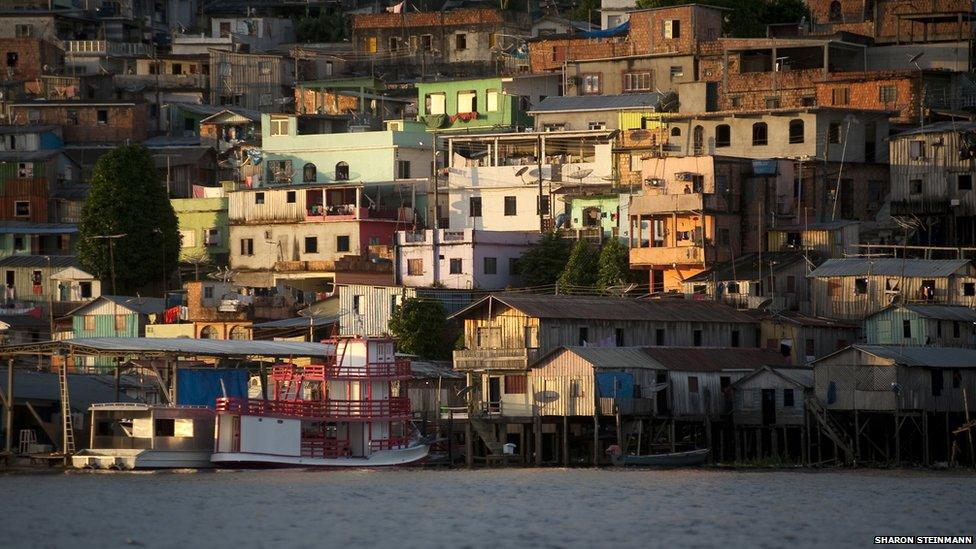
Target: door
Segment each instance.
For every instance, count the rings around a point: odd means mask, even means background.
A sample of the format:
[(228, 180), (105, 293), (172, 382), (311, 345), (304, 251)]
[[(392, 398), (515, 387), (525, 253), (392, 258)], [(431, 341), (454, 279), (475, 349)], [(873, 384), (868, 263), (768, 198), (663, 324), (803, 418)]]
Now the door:
[(762, 407), (762, 421), (763, 425), (772, 425), (776, 423), (776, 406), (775, 389), (762, 389), (761, 399)]
[(488, 382), (488, 410), (492, 413), (500, 413), (501, 389), (501, 377), (490, 376)]
[[(656, 404), (656, 412), (658, 417), (666, 417), (669, 415), (667, 395), (667, 388), (665, 384), (665, 387), (657, 391), (655, 396)], [(656, 382), (659, 385), (667, 383), (667, 373), (657, 373)]]

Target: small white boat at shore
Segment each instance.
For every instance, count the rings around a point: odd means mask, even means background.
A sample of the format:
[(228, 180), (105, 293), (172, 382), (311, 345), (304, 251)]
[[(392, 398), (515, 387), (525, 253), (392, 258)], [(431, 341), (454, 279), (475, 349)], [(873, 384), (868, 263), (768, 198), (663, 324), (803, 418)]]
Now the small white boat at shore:
[(214, 441), (215, 415), (212, 410), (201, 406), (172, 406), (135, 403), (103, 403), (90, 406), (91, 417), (88, 449), (81, 450), (72, 456), (72, 467), (87, 469), (114, 469), (121, 470), (175, 468), (213, 468), (212, 458)]

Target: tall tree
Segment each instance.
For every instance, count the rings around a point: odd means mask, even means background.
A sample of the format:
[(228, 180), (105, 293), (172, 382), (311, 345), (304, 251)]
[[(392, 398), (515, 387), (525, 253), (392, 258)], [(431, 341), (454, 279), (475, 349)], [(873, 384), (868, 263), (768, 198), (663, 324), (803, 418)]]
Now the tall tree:
[(79, 226), (78, 258), (82, 266), (111, 286), (114, 255), (115, 292), (121, 294), (132, 293), (143, 290), (149, 284), (162, 284), (177, 266), (180, 241), (176, 216), (149, 152), (139, 144), (118, 147), (102, 156), (94, 165), (89, 192), (84, 205)]
[(436, 300), (409, 298), (400, 305), (391, 316), (388, 326), (389, 330), (397, 339), (397, 346), (401, 351), (424, 358), (444, 360), (450, 359), (454, 344), (454, 331), (447, 319), (441, 303)]
[(571, 241), (564, 238), (558, 233), (552, 232), (542, 236), (537, 243), (522, 254), (518, 262), (518, 271), (526, 286), (542, 286), (555, 284), (566, 265), (572, 245)]
[(598, 263), (598, 274), (597, 285), (603, 288), (620, 284), (628, 281), (629, 277), (629, 253), (626, 247), (623, 246), (617, 238), (611, 238), (604, 245), (600, 253)]
[(595, 284), (597, 279), (598, 255), (585, 239), (579, 239), (574, 246), (563, 271), (559, 278), (559, 287), (580, 286), (591, 286)]

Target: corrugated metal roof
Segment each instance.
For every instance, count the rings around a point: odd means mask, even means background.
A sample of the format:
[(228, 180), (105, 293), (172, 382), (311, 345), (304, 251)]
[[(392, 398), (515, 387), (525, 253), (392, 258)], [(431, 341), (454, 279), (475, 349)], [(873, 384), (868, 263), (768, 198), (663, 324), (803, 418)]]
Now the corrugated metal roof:
[(859, 350), (878, 357), (891, 360), (897, 364), (906, 366), (940, 368), (976, 368), (976, 349), (968, 348), (920, 346), (916, 347), (881, 345), (853, 345)]
[(804, 254), (796, 251), (779, 251), (760, 254), (756, 253), (748, 253), (732, 261), (725, 262), (717, 265), (712, 269), (706, 270), (684, 280), (688, 282), (706, 282), (714, 280), (721, 281), (750, 281), (760, 279), (760, 269), (764, 276), (768, 276), (772, 265), (772, 273), (775, 274), (799, 262), (804, 261)]
[(411, 370), (413, 379), (435, 379), (439, 378), (450, 379), (465, 379), (466, 375), (453, 369), (450, 361), (428, 361), (411, 358)]
[(597, 368), (643, 368), (664, 370), (662, 366), (650, 360), (648, 356), (641, 347), (567, 347), (566, 350), (577, 355)]
[(319, 316), (311, 318), (303, 317), (299, 317), (276, 320), (253, 324), (252, 328), (263, 329), (291, 329), (302, 328), (315, 327), (325, 326), (334, 323), (338, 321), (339, 316)]
[(933, 319), (972, 322), (976, 322), (976, 309), (963, 306), (939, 305), (926, 305), (908, 304), (903, 307), (924, 317)]
[(635, 108), (646, 108), (652, 110), (657, 108), (661, 100), (662, 94), (656, 93), (614, 95), (551, 96), (546, 98), (531, 109), (530, 114), (535, 113), (574, 111), (609, 110)]
[(753, 318), (729, 306), (715, 302), (669, 298), (659, 299), (640, 299), (613, 297), (567, 295), (549, 295), (518, 293), (498, 293), (489, 295), (455, 314), (451, 318), (462, 317), (468, 312), (486, 305), (492, 299), (535, 318), (556, 318), (573, 319), (659, 321), (717, 322), (755, 323)]
[(163, 312), (166, 308), (166, 304), (165, 299), (161, 298), (103, 295), (98, 299), (104, 299), (112, 302), (119, 306), (126, 308), (141, 314), (150, 314)]
[(46, 223), (23, 221), (2, 221), (0, 224), (0, 233), (19, 234), (72, 234), (78, 232), (78, 225), (71, 223)]
[(814, 371), (810, 368), (772, 368), (773, 371), (782, 376), (796, 383), (805, 387), (814, 387)]
[(936, 260), (893, 258), (844, 258), (840, 259), (829, 259), (811, 272), (807, 277), (844, 276), (875, 275), (886, 276), (903, 276), (914, 277), (925, 276), (942, 277), (949, 276), (970, 264), (968, 260), (959, 259), (951, 260)]
[(334, 351), (334, 346), (318, 343), (279, 341), (226, 340), (180, 338), (84, 338), (0, 347), (0, 354), (22, 354), (41, 345), (64, 352), (79, 352), (83, 354), (115, 354), (119, 356), (132, 354), (240, 358), (255, 356), (274, 358), (303, 357), (320, 357)]
[(754, 370), (763, 366), (789, 366), (788, 358), (775, 350), (758, 348), (718, 348), (696, 347), (644, 347), (643, 351), (663, 368), (677, 371), (710, 372)]
[(34, 151), (0, 151), (0, 161), (12, 161), (16, 162), (41, 161), (46, 160), (63, 153), (59, 150), (36, 150)]
[(900, 133), (893, 136), (889, 139), (895, 139), (906, 136), (936, 133), (956, 132), (976, 130), (976, 122), (944, 121), (927, 125)]
[(78, 266), (76, 257), (72, 255), (53, 255), (49, 256), (37, 255), (13, 255), (0, 259), (0, 267), (35, 267), (37, 268), (50, 266), (56, 268), (64, 268)]
[[(106, 375), (88, 375), (68, 374), (68, 385), (70, 393), (70, 405), (73, 410), (84, 412), (94, 403), (111, 402), (135, 402), (122, 393), (116, 399), (114, 387), (114, 377)], [(56, 402), (60, 400), (60, 390), (58, 377), (55, 373), (39, 372), (14, 371), (14, 397), (16, 401), (39, 401)], [(0, 383), (6, 395), (6, 376), (0, 376)]]

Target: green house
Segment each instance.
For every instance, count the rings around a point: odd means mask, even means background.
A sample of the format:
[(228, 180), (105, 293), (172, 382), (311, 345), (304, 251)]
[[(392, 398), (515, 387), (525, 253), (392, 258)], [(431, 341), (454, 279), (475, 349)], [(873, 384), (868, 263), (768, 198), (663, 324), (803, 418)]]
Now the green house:
[(909, 303), (892, 305), (867, 317), (864, 322), (866, 342), (870, 344), (919, 346), (930, 345), (956, 347), (970, 347), (976, 344), (976, 310), (966, 306), (918, 304)]
[[(72, 332), (71, 336), (75, 339), (101, 337), (144, 337), (146, 324), (161, 321), (165, 307), (165, 299), (155, 298), (102, 295), (96, 299), (69, 312), (72, 324)], [(113, 367), (112, 358), (76, 357), (75, 365), (102, 368)]]
[(219, 265), (227, 264), (229, 256), (228, 200), (225, 195), (199, 198), (172, 199), (171, 202), (177, 217), (181, 239), (180, 261), (205, 261)]
[(526, 113), (535, 105), (546, 97), (559, 95), (559, 75), (540, 74), (511, 77), (451, 80), (418, 83), (418, 119), (424, 123), (429, 131), (478, 131), (483, 132), (512, 130), (518, 127), (532, 126), (532, 118)]

